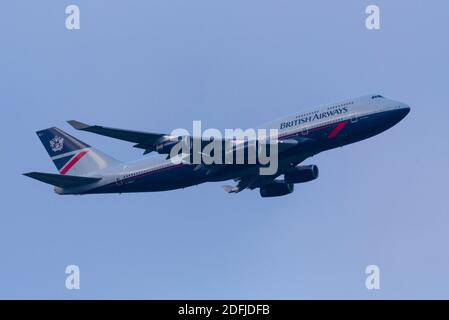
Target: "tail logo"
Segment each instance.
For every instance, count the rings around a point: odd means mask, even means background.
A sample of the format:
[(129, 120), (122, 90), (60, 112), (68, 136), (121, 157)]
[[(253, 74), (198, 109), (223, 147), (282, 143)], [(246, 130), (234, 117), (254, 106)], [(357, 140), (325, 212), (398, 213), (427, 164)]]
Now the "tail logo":
[(59, 151), (63, 149), (64, 142), (64, 138), (57, 136), (56, 136), (48, 143), (50, 143), (50, 147), (51, 147), (53, 152), (55, 152)]

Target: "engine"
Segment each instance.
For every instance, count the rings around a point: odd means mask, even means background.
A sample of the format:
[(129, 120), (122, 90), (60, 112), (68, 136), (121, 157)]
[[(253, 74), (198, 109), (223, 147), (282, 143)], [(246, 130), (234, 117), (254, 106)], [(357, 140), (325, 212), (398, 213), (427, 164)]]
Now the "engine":
[(274, 197), (286, 195), (292, 193), (294, 190), (294, 184), (290, 183), (287, 183), (283, 181), (278, 181), (276, 180), (271, 183), (265, 186), (260, 188), (260, 193), (261, 197)]
[(179, 137), (174, 140), (169, 140), (156, 145), (156, 151), (160, 154), (170, 154), (171, 149), (176, 145), (182, 140), (182, 137)]
[(318, 178), (319, 172), (318, 167), (315, 165), (308, 165), (304, 166), (298, 166), (294, 168), (295, 169), (284, 174), (284, 178), (287, 183), (302, 183), (314, 180), (314, 179)]

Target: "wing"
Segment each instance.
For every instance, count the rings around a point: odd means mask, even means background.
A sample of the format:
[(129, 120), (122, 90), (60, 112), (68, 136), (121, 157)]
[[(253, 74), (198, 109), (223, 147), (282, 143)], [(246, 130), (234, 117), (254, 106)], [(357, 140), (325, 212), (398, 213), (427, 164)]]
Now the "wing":
[[(313, 155), (313, 153), (304, 152), (301, 157), (296, 159), (296, 161), (282, 164), (275, 175), (261, 175), (252, 173), (247, 175), (244, 175), (238, 178), (234, 179), (238, 183), (235, 186), (225, 185), (223, 187), (226, 192), (231, 193), (237, 193), (242, 191), (248, 189), (252, 190), (256, 188), (260, 188), (272, 182), (277, 178), (309, 157)], [(295, 141), (298, 143), (308, 143), (312, 140), (308, 139), (301, 141)], [(288, 144), (285, 139), (283, 148), (288, 148)], [(281, 147), (281, 145), (278, 146)]]
[(109, 137), (126, 141), (136, 143), (135, 148), (140, 148), (145, 150), (144, 153), (145, 154), (156, 150), (156, 146), (172, 138), (168, 134), (156, 133), (144, 132), (121, 129), (100, 126), (98, 125), (89, 125), (73, 120), (69, 120), (71, 121), (67, 121), (72, 127), (78, 130), (86, 131)]
[[(177, 137), (167, 134), (135, 131), (101, 126), (97, 125), (90, 125), (74, 120), (69, 120), (68, 123), (74, 128), (78, 130), (90, 132), (109, 137), (130, 142), (137, 143), (132, 147), (143, 149), (145, 154), (155, 151), (161, 154), (169, 154), (171, 147), (179, 141), (180, 137)], [(189, 137), (189, 138), (192, 143), (195, 138)], [(210, 141), (201, 141), (202, 145)]]
[(267, 184), (271, 183), (278, 175), (274, 176), (273, 176), (248, 175), (250, 176), (245, 176), (234, 180), (238, 181), (238, 182), (236, 186), (224, 185), (223, 187), (226, 192), (231, 193), (237, 193), (242, 191), (245, 189), (249, 189), (253, 190), (253, 189), (262, 187)]
[[(74, 129), (90, 132), (109, 137), (135, 143), (134, 147), (136, 148), (145, 149), (144, 154), (156, 151), (161, 154), (166, 154), (170, 153), (171, 147), (178, 142), (181, 137), (175, 137), (168, 134), (144, 132), (129, 130), (113, 128), (96, 125), (90, 125), (74, 120), (69, 120), (68, 122)], [(312, 141), (312, 139), (304, 137), (300, 137), (295, 139), (278, 140), (278, 152), (282, 152), (299, 145), (305, 145)], [(248, 146), (248, 142), (241, 141), (233, 146), (233, 150), (242, 149), (246, 149)], [(199, 139), (202, 146), (210, 142), (209, 140), (202, 140), (202, 138), (190, 137), (189, 138), (192, 143), (195, 139)], [(220, 140), (224, 147), (228, 140), (222, 139)]]

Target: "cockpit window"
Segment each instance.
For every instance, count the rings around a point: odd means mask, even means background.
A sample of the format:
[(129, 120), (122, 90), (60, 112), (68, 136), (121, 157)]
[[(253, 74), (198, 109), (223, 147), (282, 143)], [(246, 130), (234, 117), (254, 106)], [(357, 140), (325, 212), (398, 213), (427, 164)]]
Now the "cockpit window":
[(379, 95), (376, 95), (372, 96), (372, 99), (385, 98), (383, 96)]

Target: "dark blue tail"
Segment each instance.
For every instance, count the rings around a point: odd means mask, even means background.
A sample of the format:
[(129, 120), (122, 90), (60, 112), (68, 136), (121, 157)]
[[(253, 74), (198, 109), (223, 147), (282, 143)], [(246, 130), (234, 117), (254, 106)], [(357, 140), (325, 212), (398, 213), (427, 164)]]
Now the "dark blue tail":
[(79, 140), (60, 129), (55, 127), (42, 130), (36, 132), (38, 136), (58, 170), (61, 174), (65, 174), (70, 171), (70, 175), (82, 175), (102, 169), (103, 169), (109, 166), (118, 164), (119, 162), (111, 157), (93, 148), (89, 145)]

